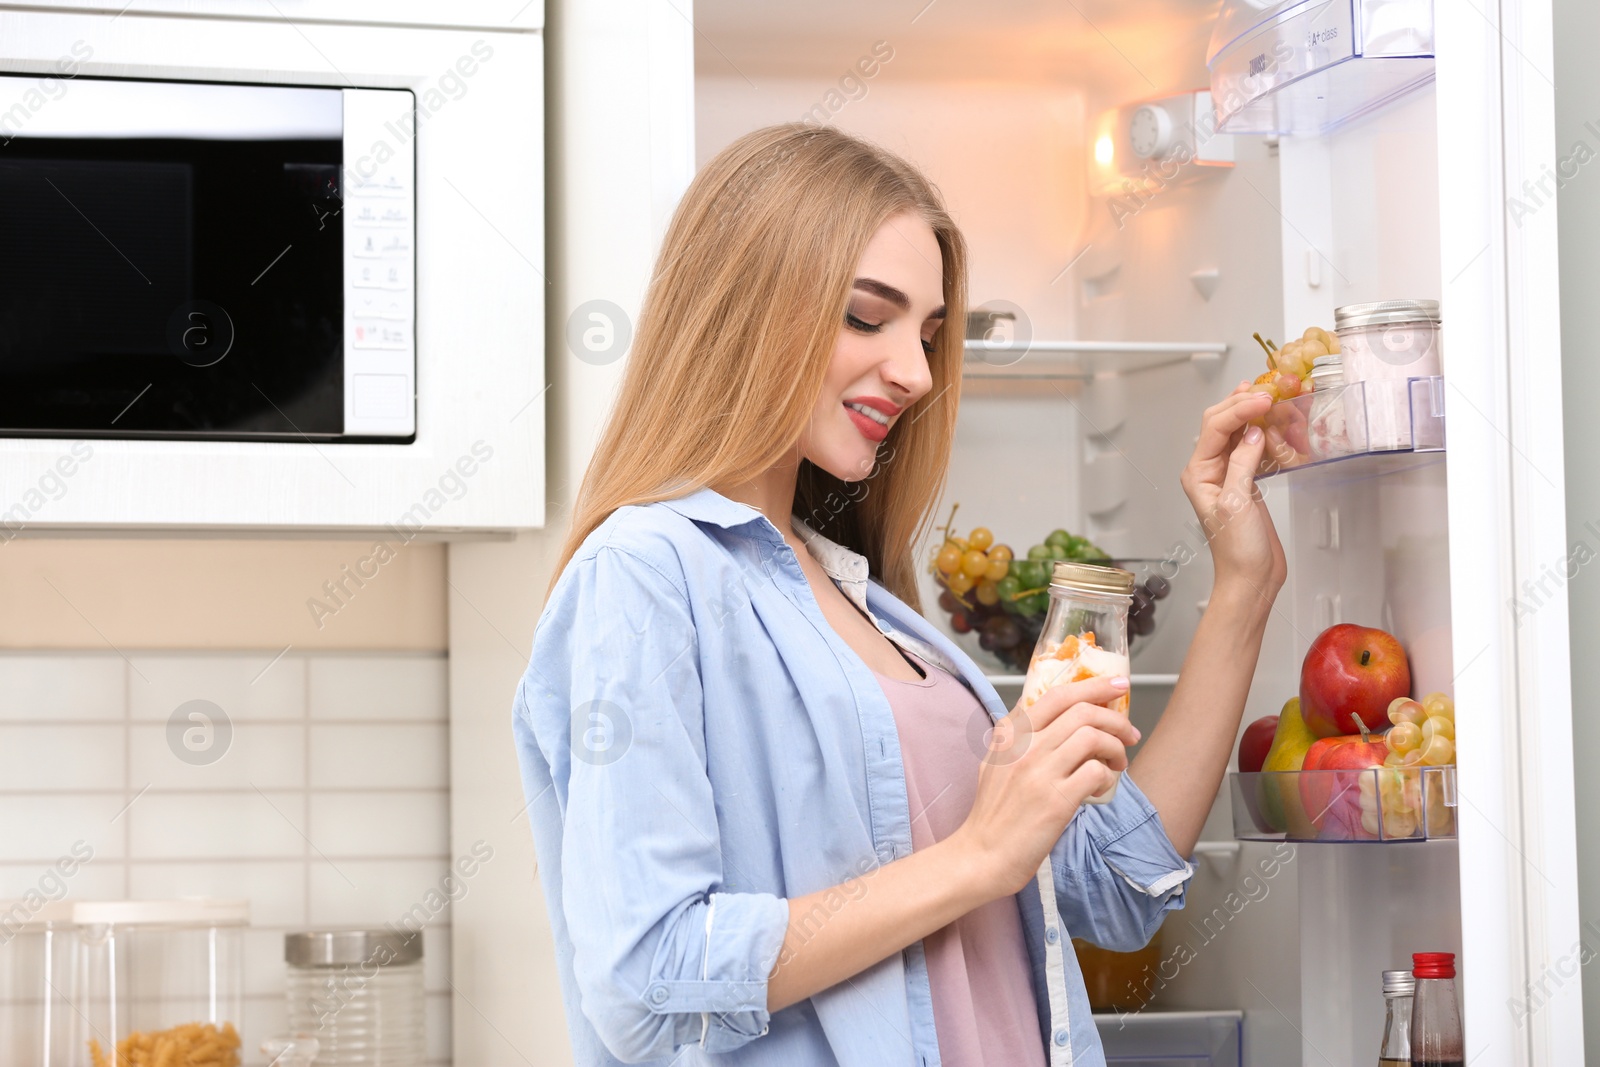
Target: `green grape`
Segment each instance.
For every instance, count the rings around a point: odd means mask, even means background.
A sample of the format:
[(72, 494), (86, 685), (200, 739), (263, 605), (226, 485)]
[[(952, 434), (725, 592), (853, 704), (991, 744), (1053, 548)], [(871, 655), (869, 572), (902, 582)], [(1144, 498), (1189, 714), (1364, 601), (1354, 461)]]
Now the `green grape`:
[(1045, 543), (1051, 545), (1059, 545), (1063, 548), (1068, 547), (1072, 538), (1068, 531), (1059, 528), (1052, 531), (1045, 539)]
[(1035, 544), (1028, 549), (1027, 556), (1028, 560), (1033, 561), (1038, 561), (1050, 558), (1050, 547), (1046, 544)]
[(1024, 588), (1018, 575), (1012, 572), (997, 582), (997, 590), (1003, 602), (1009, 600)]
[(1050, 558), (1052, 561), (1065, 560), (1070, 558), (1068, 552), (1058, 545), (1050, 545)]
[(1048, 608), (1049, 600), (1048, 594), (1044, 592), (1029, 594), (1018, 602), (1022, 609), (1022, 613), (1028, 615), (1035, 615), (1043, 613)]

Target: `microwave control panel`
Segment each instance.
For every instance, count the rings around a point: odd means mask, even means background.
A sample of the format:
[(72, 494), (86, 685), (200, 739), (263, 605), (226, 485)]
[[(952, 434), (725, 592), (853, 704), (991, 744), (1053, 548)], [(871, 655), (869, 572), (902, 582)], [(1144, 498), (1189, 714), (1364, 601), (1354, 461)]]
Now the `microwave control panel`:
[(410, 437), (415, 433), (416, 357), (415, 334), (415, 97), (406, 90), (344, 89), (343, 94), (343, 171), (341, 189), (344, 256), (344, 435), (360, 437)]

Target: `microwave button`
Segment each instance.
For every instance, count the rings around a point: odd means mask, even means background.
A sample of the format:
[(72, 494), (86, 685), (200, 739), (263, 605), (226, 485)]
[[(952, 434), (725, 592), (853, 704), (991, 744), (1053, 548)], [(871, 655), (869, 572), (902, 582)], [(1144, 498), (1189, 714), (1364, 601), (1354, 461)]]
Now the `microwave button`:
[(407, 350), (410, 344), (410, 329), (407, 323), (381, 319), (358, 319), (353, 323), (351, 341), (352, 347), (358, 349), (370, 349)]

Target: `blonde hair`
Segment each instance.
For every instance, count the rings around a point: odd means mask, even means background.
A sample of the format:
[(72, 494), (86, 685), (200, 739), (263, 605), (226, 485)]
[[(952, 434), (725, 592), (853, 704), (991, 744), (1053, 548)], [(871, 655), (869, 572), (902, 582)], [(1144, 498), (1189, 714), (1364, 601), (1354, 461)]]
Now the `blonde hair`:
[(754, 130), (723, 149), (696, 175), (673, 215), (639, 317), (637, 335), (616, 401), (585, 474), (546, 597), (585, 538), (619, 507), (675, 498), (707, 486), (737, 484), (791, 456), (819, 398), (862, 253), (885, 220), (907, 211), (928, 222), (942, 251), (945, 316), (929, 360), (933, 388), (899, 416), (866, 479), (848, 483), (802, 459), (793, 510), (815, 530), (866, 557), (870, 572), (899, 598), (920, 611), (912, 546), (925, 530), (944, 484), (959, 402), (966, 296), (966, 244), (933, 185), (910, 164), (877, 146), (830, 127), (791, 123)]

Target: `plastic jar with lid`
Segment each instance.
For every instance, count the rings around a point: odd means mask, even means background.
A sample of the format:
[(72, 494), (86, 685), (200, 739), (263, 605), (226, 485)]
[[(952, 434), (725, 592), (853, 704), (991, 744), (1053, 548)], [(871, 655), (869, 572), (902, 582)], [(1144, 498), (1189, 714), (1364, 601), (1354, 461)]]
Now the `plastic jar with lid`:
[(1315, 358), (1310, 376), (1311, 392), (1307, 417), (1307, 437), (1311, 461), (1316, 461), (1349, 454), (1354, 450), (1346, 414), (1347, 392), (1345, 386), (1342, 354), (1330, 354)]
[(188, 898), (165, 901), (79, 902), (73, 905), (74, 970), (72, 988), (74, 1031), (68, 1056), (61, 1061), (74, 1067), (108, 1067), (126, 1062), (156, 1062), (157, 1049), (170, 1048), (174, 1062), (236, 1067), (240, 1062), (242, 998), (242, 942), (249, 915), (249, 901)]
[[(1128, 617), (1135, 580), (1134, 573), (1118, 568), (1066, 561), (1056, 561), (1049, 585), (1049, 607), (1025, 679), (1019, 705), (1026, 709), (1050, 687), (1087, 676), (1102, 677), (1130, 677)], [(1088, 797), (1086, 803), (1106, 804), (1116, 795), (1115, 781), (1102, 795)], [(1110, 706), (1115, 710), (1128, 713), (1128, 697), (1126, 692)]]
[(45, 1067), (63, 1062), (71, 1010), (66, 998), (66, 975), (70, 974), (72, 906), (70, 902), (35, 899), (0, 901), (0, 1064)]
[(1375, 450), (1409, 449), (1412, 441), (1410, 379), (1442, 374), (1440, 302), (1431, 300), (1394, 300), (1348, 305), (1335, 309), (1335, 330), (1340, 343), (1346, 384), (1363, 383), (1367, 448)]
[(314, 1036), (317, 1043), (316, 1067), (420, 1067), (425, 1051), (422, 936), (386, 930), (333, 930), (290, 933), (285, 937), (289, 1030)]

